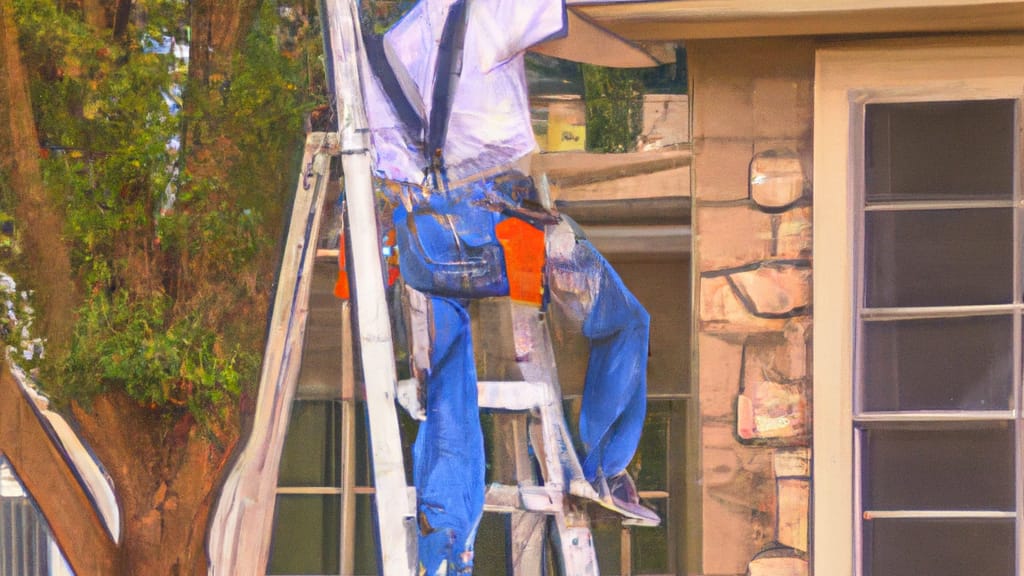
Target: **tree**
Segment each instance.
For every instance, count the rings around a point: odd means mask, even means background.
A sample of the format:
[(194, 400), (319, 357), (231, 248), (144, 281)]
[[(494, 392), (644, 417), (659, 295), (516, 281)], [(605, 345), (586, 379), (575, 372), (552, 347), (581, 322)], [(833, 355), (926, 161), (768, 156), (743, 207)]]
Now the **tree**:
[(13, 207), (17, 221), (32, 222), (32, 226), (22, 226), (22, 241), (25, 252), (35, 254), (38, 259), (33, 266), (24, 268), (25, 283), (36, 291), (37, 303), (42, 310), (41, 328), (48, 336), (51, 348), (58, 353), (66, 346), (71, 330), (69, 319), (73, 308), (74, 296), (68, 251), (60, 239), (60, 217), (47, 198), (38, 157), (39, 141), (30, 101), (28, 80), (22, 63), (13, 11), (6, 1), (0, 4), (0, 61), (5, 72), (0, 77), (0, 171), (6, 174), (10, 190), (16, 190), (18, 200)]
[[(304, 78), (315, 77), (279, 51), (277, 3), (269, 0), (193, 0), (190, 16), (178, 0), (91, 0), (72, 12), (53, 0), (16, 0), (0, 3), (0, 49), (6, 75), (0, 83), (0, 154), (15, 161), (2, 164), (0, 203), (17, 204), (19, 256), (3, 264), (25, 275), (40, 301), (40, 326), (48, 341), (48, 358), (41, 367), (40, 383), (76, 424), (114, 481), (124, 521), (117, 562), (123, 574), (196, 574), (205, 573), (205, 531), (213, 493), (240, 431), (254, 385), (263, 344), (263, 323), (251, 319), (266, 316), (285, 204), (299, 166), (294, 166), (302, 135), (301, 115), (313, 99), (301, 87)], [(192, 30), (192, 59), (187, 74), (172, 56), (143, 51), (143, 43), (166, 35), (184, 41)], [(185, 109), (177, 115), (170, 113), (164, 100), (183, 86)], [(167, 145), (180, 137), (180, 151)], [(126, 18), (133, 6), (140, 18)]]

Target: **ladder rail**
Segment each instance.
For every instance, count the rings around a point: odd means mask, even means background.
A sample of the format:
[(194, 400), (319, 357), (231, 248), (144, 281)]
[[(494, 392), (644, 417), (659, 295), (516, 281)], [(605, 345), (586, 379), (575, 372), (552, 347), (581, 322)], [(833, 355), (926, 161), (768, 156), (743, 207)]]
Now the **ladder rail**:
[(300, 177), (296, 190), (283, 260), (275, 297), (261, 374), (253, 429), (228, 472), (211, 516), (207, 539), (208, 571), (209, 576), (256, 576), (265, 574), (269, 558), (275, 503), (275, 492), (282, 449), (298, 377), (306, 324), (312, 270), (328, 175), (328, 167), (334, 144), (325, 132), (307, 134), (303, 163), (315, 178), (308, 188)]
[(371, 144), (363, 100), (360, 56), (363, 50), (357, 6), (355, 0), (326, 0), (329, 46), (341, 139), (341, 154), (349, 219), (348, 233), (352, 256), (349, 270), (355, 298), (358, 334), (369, 417), (372, 463), (377, 494), (388, 496), (375, 499), (381, 573), (385, 576), (412, 575), (416, 571), (417, 542), (414, 493), (406, 483), (404, 460), (395, 402), (397, 378), (381, 258), (381, 250), (371, 176)]

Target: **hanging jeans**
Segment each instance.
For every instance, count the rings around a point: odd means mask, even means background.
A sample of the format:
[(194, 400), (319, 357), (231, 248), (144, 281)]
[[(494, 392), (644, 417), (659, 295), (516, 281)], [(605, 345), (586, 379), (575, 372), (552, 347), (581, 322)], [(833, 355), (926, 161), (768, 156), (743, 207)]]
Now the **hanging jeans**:
[[(413, 256), (403, 250), (403, 237), (408, 238), (408, 210), (399, 204), (393, 215), (399, 241), (400, 266), (407, 284), (428, 295), (432, 305), (432, 341), (429, 370), (426, 376), (426, 419), (420, 426), (413, 450), (414, 480), (417, 490), (420, 525), (419, 556), (427, 575), (472, 573), (473, 544), (482, 512), (484, 497), (485, 456), (477, 402), (476, 374), (466, 297), (461, 299), (447, 287), (438, 294), (425, 274), (406, 275), (406, 270), (423, 269), (423, 262), (407, 262)], [(602, 473), (609, 477), (623, 470), (632, 458), (640, 438), (646, 410), (646, 368), (650, 317), (607, 262), (572, 222), (565, 218), (557, 226), (548, 226), (546, 274), (550, 304), (562, 308), (569, 318), (579, 322), (590, 347), (579, 427), (581, 439), (587, 451), (583, 464), (585, 476), (592, 481)], [(473, 206), (490, 213), (481, 219), (477, 213), (473, 220), (489, 222), (492, 230), (474, 230), (485, 237), (507, 216), (494, 207), (519, 201), (509, 181), (520, 187), (529, 179), (498, 177), (436, 194), (430, 200), (433, 213), (457, 216)], [(433, 237), (419, 239), (425, 247), (460, 241), (448, 231), (421, 225), (416, 232)]]

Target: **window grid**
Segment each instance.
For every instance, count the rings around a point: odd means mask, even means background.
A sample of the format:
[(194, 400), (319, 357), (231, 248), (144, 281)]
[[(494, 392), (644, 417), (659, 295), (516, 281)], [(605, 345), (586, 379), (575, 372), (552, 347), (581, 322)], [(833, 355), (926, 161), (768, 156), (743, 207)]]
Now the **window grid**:
[[(853, 502), (855, 514), (854, 543), (854, 574), (867, 575), (864, 537), (867, 523), (880, 519), (979, 519), (1014, 519), (1015, 573), (1022, 575), (1024, 546), (1024, 482), (1024, 408), (1022, 404), (1024, 313), (1024, 282), (1021, 278), (1024, 240), (1024, 198), (1021, 191), (1022, 149), (1021, 138), (1022, 100), (1017, 99), (1014, 106), (1013, 173), (1012, 200), (996, 200), (868, 201), (865, 180), (866, 106), (877, 102), (868, 102), (858, 107), (853, 125), (861, 127), (855, 135), (852, 149), (857, 156), (856, 163), (862, 169), (855, 171), (855, 263), (854, 323), (853, 424)], [(868, 307), (866, 295), (866, 245), (865, 214), (873, 212), (964, 210), (1013, 209), (1012, 302), (1008, 304), (900, 307)], [(903, 320), (971, 318), (1012, 315), (1013, 348), (1011, 362), (1012, 386), (1010, 410), (868, 410), (864, 408), (865, 327), (868, 323), (891, 322)], [(1014, 429), (1014, 510), (868, 510), (864, 509), (865, 433), (873, 426), (897, 426), (908, 423), (942, 424), (952, 422), (1012, 422)]]

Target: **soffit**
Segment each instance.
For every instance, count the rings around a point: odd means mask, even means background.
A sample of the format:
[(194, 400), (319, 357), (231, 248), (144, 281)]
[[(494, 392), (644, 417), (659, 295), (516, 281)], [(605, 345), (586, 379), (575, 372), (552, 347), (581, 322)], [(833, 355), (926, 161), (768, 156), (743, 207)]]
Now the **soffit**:
[(1005, 31), (1024, 30), (1024, 1), (1016, 0), (828, 0), (686, 0), (567, 0), (567, 5), (596, 24), (628, 39), (647, 42), (713, 38), (814, 35), (917, 33), (972, 31)]

